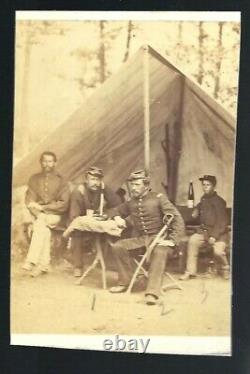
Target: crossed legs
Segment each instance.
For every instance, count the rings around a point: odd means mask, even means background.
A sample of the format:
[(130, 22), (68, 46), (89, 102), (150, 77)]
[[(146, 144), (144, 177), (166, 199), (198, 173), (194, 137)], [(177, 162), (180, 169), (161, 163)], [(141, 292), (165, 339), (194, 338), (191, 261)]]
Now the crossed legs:
[(33, 232), (29, 248), (24, 267), (28, 269), (31, 264), (35, 265), (41, 269), (44, 272), (48, 271), (48, 267), (50, 263), (50, 258), (51, 244), (50, 246), (51, 238), (51, 232), (50, 228), (55, 227), (60, 221), (61, 217), (57, 215), (40, 213), (37, 218), (33, 224)]

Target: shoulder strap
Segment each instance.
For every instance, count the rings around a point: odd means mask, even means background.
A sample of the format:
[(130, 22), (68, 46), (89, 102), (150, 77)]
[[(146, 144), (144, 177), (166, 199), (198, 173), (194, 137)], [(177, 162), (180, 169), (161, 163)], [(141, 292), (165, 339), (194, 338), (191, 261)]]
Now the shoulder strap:
[(80, 184), (77, 189), (78, 189), (79, 192), (84, 196), (85, 196), (85, 188), (84, 184)]
[(91, 209), (91, 202), (90, 204), (88, 193), (86, 187), (85, 188), (84, 184), (80, 184), (77, 189), (82, 195), (84, 201), (85, 209)]

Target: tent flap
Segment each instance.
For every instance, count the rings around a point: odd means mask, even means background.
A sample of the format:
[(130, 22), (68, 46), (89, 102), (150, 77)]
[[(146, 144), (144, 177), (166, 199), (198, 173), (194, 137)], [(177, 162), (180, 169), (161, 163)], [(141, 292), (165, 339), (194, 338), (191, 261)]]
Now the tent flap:
[[(235, 119), (178, 69), (149, 47), (150, 137), (150, 171), (152, 178), (152, 188), (163, 191), (162, 183), (175, 187), (171, 194), (176, 194), (176, 203), (186, 204), (188, 183), (190, 179), (196, 182), (201, 174), (208, 173), (216, 175), (219, 181), (218, 190), (231, 205), (232, 199), (233, 173), (235, 134)], [(70, 181), (80, 181), (87, 167), (91, 165), (97, 165), (103, 168), (106, 182), (116, 189), (123, 185), (129, 173), (134, 169), (144, 167), (143, 136), (144, 119), (143, 114), (143, 51), (141, 48), (129, 61), (122, 65), (119, 71), (100, 86), (72, 116), (42, 141), (34, 150), (21, 160), (13, 169), (13, 186), (25, 185), (32, 174), (39, 170), (39, 156), (45, 150), (56, 152), (58, 159), (58, 170)], [(199, 198), (199, 185), (195, 183), (195, 189)], [(168, 147), (164, 152), (162, 144)], [(233, 167), (229, 170), (228, 165)]]

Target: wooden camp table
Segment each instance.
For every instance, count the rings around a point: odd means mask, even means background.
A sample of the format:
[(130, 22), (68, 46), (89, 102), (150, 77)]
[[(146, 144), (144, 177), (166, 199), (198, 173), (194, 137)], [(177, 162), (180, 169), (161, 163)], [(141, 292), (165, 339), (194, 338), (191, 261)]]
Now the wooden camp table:
[(83, 280), (91, 271), (97, 267), (98, 263), (100, 263), (101, 267), (101, 271), (102, 279), (103, 289), (107, 289), (106, 272), (106, 267), (104, 259), (102, 246), (102, 242), (104, 238), (107, 234), (101, 233), (93, 233), (94, 239), (93, 237), (94, 248), (96, 252), (95, 258), (94, 259), (90, 266), (86, 269), (82, 276), (76, 282), (77, 285), (81, 285), (83, 281)]
[(76, 282), (77, 285), (81, 285), (84, 279), (92, 270), (96, 268), (99, 263), (100, 263), (101, 269), (101, 273), (102, 279), (103, 289), (107, 289), (106, 272), (106, 267), (104, 259), (103, 248), (103, 242), (106, 241), (107, 243), (111, 243), (113, 237), (114, 239), (115, 237), (116, 236), (112, 236), (110, 233), (106, 232), (101, 232), (90, 231), (93, 236), (93, 244), (96, 254), (94, 259), (90, 266), (86, 269), (81, 277)]

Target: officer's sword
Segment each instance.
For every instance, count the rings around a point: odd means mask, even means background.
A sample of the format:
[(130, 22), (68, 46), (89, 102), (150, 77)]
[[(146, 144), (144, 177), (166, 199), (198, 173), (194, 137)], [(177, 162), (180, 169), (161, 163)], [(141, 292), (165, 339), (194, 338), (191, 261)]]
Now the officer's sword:
[(168, 214), (164, 215), (163, 220), (164, 225), (162, 228), (148, 247), (145, 253), (142, 257), (135, 272), (134, 273), (126, 292), (126, 293), (130, 293), (134, 284), (135, 281), (145, 261), (149, 259), (152, 252), (155, 247), (161, 239), (166, 239), (165, 235), (170, 226), (170, 225), (174, 218), (174, 214), (166, 213)]

